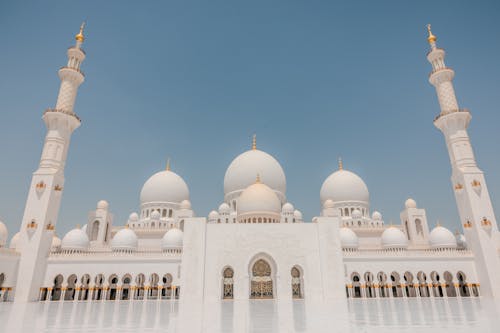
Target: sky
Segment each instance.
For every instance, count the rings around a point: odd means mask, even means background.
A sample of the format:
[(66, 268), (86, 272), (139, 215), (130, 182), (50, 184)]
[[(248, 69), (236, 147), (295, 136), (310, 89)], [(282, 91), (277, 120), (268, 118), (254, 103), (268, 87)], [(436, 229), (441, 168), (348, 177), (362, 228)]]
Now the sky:
[(172, 170), (182, 176), (189, 186), (192, 205), (197, 216), (205, 216), (222, 202), (224, 172), (232, 160), (251, 146), (251, 136), (256, 133), (258, 147), (274, 156), (281, 163), (287, 178), (287, 197), (309, 221), (320, 213), (319, 192), (322, 182), (337, 169), (337, 160), (341, 155), (345, 168), (362, 176), (370, 191), (371, 210), (380, 210), (386, 223), (397, 223), (406, 198), (412, 197), (426, 212), (431, 229), (438, 220), (453, 231), (461, 228), (450, 180), (451, 170), (444, 139), (432, 121), (440, 111), (434, 89), (428, 82), (430, 66), (425, 57), (428, 51), (426, 24), (431, 22), (440, 47), (447, 51), (446, 64), (457, 72), (454, 82), (459, 104), (473, 113), (469, 133), (479, 166), (485, 173), (494, 207), (500, 207), (500, 116), (498, 100), (500, 93), (500, 3), (496, 1), (259, 1), (77, 1), (1, 1), (0, 6), (0, 114), (0, 218), (9, 228), (9, 238), (19, 230), (32, 173), (38, 165), (46, 129), (41, 117), (44, 109), (54, 107), (60, 82), (56, 71), (67, 63), (66, 48), (72, 45), (81, 22), (86, 19), (85, 61), (82, 66), (86, 78), (79, 90), (75, 110), (83, 124), (72, 136), (65, 173), (66, 181), (56, 231), (60, 237), (76, 225), (86, 224), (88, 214), (102, 198), (109, 202), (115, 225), (123, 225), (131, 212), (139, 210), (139, 195), (142, 185), (153, 174), (165, 168), (167, 157), (171, 158)]

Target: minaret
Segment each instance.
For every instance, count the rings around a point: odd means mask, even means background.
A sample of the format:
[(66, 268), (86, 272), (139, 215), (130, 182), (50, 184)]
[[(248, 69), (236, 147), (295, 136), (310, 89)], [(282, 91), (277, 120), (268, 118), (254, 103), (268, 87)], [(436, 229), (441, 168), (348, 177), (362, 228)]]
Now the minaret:
[(429, 77), (429, 81), (436, 89), (441, 111), (435, 119), (434, 124), (444, 135), (449, 154), (452, 170), (451, 181), (457, 204), (461, 221), (464, 226), (466, 238), (474, 253), (477, 271), (481, 285), (481, 294), (500, 298), (500, 262), (497, 252), (498, 229), (493, 209), (486, 184), (484, 175), (477, 165), (467, 131), (471, 116), (470, 112), (466, 109), (459, 109), (452, 82), (454, 75), (454, 71), (446, 66), (444, 61), (445, 51), (437, 47), (436, 43), (437, 37), (432, 34), (430, 25), (428, 25), (428, 40), (431, 49), (427, 56), (428, 61), (432, 64), (432, 71)]
[(43, 119), (47, 127), (47, 132), (38, 169), (34, 172), (29, 190), (20, 231), (20, 258), (17, 282), (15, 290), (15, 302), (37, 301), (45, 275), (47, 260), (59, 211), (61, 198), (64, 187), (64, 168), (71, 136), (74, 130), (80, 126), (81, 121), (73, 110), (78, 88), (84, 80), (84, 76), (80, 69), (81, 64), (85, 58), (85, 53), (81, 47), (84, 40), (83, 30), (85, 24), (81, 24), (79, 33), (75, 36), (76, 44), (67, 50), (68, 60), (67, 65), (59, 70), (59, 75), (61, 82), (58, 98), (55, 108), (46, 110), (43, 115)]

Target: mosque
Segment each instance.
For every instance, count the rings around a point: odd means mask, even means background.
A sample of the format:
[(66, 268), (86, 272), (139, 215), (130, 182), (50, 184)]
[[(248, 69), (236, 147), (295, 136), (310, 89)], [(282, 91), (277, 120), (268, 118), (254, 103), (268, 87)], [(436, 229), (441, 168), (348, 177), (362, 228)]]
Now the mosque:
[(500, 235), (483, 172), (477, 167), (467, 130), (472, 114), (458, 105), (452, 82), (455, 72), (444, 64), (445, 51), (437, 47), (436, 38), (428, 27), (430, 50), (426, 56), (432, 67), (429, 80), (436, 90), (441, 112), (434, 120), (434, 125), (443, 133), (451, 162), (451, 184), (457, 203), (463, 234), (454, 234), (443, 226), (429, 227), (425, 210), (412, 199), (403, 200), (399, 225), (388, 225), (381, 214), (370, 207), (370, 193), (363, 179), (341, 164), (324, 182), (319, 193), (322, 210), (310, 221), (304, 221), (298, 206), (287, 201), (286, 178), (283, 168), (273, 156), (257, 147), (255, 136), (250, 149), (238, 155), (227, 168), (224, 179), (224, 196), (220, 205), (206, 216), (197, 217), (190, 201), (189, 187), (180, 175), (167, 167), (151, 176), (142, 187), (138, 211), (130, 214), (128, 220), (116, 223), (110, 206), (106, 200), (99, 201), (83, 227), (76, 226), (59, 240), (55, 233), (64, 185), (64, 171), (71, 135), (82, 123), (73, 110), (78, 88), (85, 78), (81, 66), (86, 56), (83, 47), (84, 37), (82, 24), (74, 45), (67, 50), (68, 63), (58, 71), (61, 83), (56, 105), (42, 113), (47, 130), (39, 165), (33, 175), (20, 228), (8, 241), (8, 230), (0, 221), (0, 301), (26, 302), (175, 300), (179, 299), (187, 304), (250, 299), (281, 299), (344, 300), (348, 298), (395, 298), (500, 297)]

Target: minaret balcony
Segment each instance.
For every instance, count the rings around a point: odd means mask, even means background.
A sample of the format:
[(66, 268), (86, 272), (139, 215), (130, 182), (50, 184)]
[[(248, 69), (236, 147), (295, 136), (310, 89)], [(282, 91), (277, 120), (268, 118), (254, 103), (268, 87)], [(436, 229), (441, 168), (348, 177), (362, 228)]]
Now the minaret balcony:
[(63, 109), (57, 109), (53, 108), (55, 109), (46, 109), (43, 114), (44, 115), (51, 112), (55, 112), (64, 114), (75, 117), (80, 123), (81, 121), (81, 120), (74, 112), (65, 110)]
[(466, 113), (470, 115), (470, 111), (467, 109), (459, 109), (455, 110), (449, 110), (441, 112), (441, 113), (434, 118), (434, 122), (435, 122), (442, 117), (446, 116), (450, 114), (457, 113), (457, 112)]

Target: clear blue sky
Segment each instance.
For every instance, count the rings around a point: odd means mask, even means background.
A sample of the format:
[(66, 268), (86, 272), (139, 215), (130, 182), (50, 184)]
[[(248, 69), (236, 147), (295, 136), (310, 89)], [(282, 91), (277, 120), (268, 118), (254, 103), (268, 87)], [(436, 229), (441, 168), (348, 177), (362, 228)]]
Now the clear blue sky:
[(38, 165), (45, 132), (41, 115), (45, 108), (54, 107), (60, 83), (56, 71), (66, 63), (66, 48), (70, 46), (82, 20), (87, 20), (85, 48), (88, 57), (82, 67), (87, 77), (79, 92), (75, 110), (84, 122), (73, 135), (66, 170), (66, 184), (57, 229), (60, 236), (75, 225), (86, 223), (87, 215), (101, 198), (109, 201), (117, 225), (123, 225), (129, 213), (138, 209), (140, 187), (150, 175), (164, 168), (167, 157), (172, 157), (172, 168), (188, 182), (195, 212), (202, 217), (223, 200), (223, 175), (232, 159), (250, 147), (252, 133), (257, 133), (259, 148), (277, 157), (287, 176), (287, 196), (308, 220), (319, 214), (319, 190), (324, 179), (337, 168), (337, 156), (342, 156), (346, 168), (359, 174), (369, 186), (372, 209), (380, 210), (387, 222), (397, 222), (406, 197), (412, 197), (426, 210), (432, 228), (437, 219), (453, 230), (460, 226), (450, 181), (450, 164), (442, 135), (431, 123), (439, 111), (434, 89), (428, 82), (426, 23), (431, 22), (440, 47), (447, 49), (447, 65), (456, 70), (455, 86), (460, 105), (469, 108), (474, 116), (469, 129), (479, 166), (485, 171), (494, 206), (500, 207), (500, 112), (498, 102), (500, 91), (500, 6), (498, 1), (365, 1), (334, 2), (330, 1), (144, 1), (128, 4), (123, 1), (43, 1), (27, 2), (12, 1), (0, 3), (0, 113), (0, 218), (7, 224), (11, 236), (19, 229), (31, 175)]

